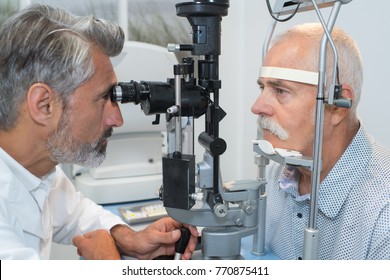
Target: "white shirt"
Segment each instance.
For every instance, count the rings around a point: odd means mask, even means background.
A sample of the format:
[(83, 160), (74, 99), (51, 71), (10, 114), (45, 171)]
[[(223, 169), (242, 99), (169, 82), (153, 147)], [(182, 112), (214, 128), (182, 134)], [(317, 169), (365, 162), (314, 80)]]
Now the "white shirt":
[(52, 241), (63, 244), (71, 244), (73, 237), (96, 229), (109, 229), (115, 225), (124, 223), (121, 219), (85, 197), (80, 193), (76, 191), (72, 183), (59, 167), (42, 178), (36, 177), (27, 170), (0, 148), (0, 259), (49, 259)]

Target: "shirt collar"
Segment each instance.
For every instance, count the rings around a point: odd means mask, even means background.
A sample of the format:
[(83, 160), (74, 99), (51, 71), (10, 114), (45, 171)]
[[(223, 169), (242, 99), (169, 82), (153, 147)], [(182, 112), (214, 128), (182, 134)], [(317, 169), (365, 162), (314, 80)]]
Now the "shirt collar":
[(12, 173), (16, 175), (18, 179), (27, 190), (30, 191), (36, 188), (40, 185), (41, 181), (41, 179), (40, 179), (31, 173), (20, 164), (1, 148), (0, 149), (0, 157), (6, 164)]
[[(31, 195), (37, 204), (41, 212), (42, 212), (49, 190), (50, 190), (51, 182), (55, 174), (55, 168), (50, 172), (46, 175), (41, 178), (37, 177), (31, 173), (1, 148), (0, 149), (0, 159), (3, 160), (8, 167), (10, 171), (20, 183), (20, 185), (26, 189)], [(27, 215), (30, 213), (26, 213)]]
[(282, 175), (278, 183), (279, 184), (279, 188), (287, 193), (291, 194), (297, 201), (302, 201), (310, 199), (310, 194), (300, 195), (298, 191), (298, 184), (300, 176), (300, 173), (296, 166), (286, 165), (284, 168)]
[[(352, 141), (334, 167), (323, 181), (320, 186), (318, 204), (318, 209), (331, 219), (337, 216), (347, 198), (349, 193), (361, 178), (358, 177), (358, 174), (364, 174), (362, 172), (367, 164), (371, 150), (368, 135), (363, 128), (360, 128)], [(299, 176), (297, 173), (293, 179), (287, 179), (283, 173), (279, 182), (279, 187), (294, 197), (297, 201), (301, 201), (310, 199), (310, 194), (301, 196), (298, 192), (298, 184)], [(358, 161), (356, 154), (357, 150), (359, 153)], [(355, 174), (356, 176), (349, 176), (349, 174)]]

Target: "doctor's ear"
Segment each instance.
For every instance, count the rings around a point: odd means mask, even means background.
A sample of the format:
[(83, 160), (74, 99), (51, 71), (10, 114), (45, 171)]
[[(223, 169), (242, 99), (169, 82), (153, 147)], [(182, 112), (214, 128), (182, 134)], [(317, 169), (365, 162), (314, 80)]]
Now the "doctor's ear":
[(33, 120), (37, 123), (41, 125), (47, 125), (49, 120), (53, 117), (56, 106), (58, 107), (58, 102), (56, 97), (56, 93), (46, 84), (42, 83), (36, 83), (31, 85), (27, 93), (27, 103), (30, 115)]

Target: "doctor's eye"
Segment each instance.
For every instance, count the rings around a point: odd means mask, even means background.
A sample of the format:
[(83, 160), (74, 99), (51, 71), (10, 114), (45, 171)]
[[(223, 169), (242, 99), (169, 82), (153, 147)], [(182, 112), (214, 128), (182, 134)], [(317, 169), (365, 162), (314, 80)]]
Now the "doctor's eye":
[(112, 98), (112, 96), (113, 88), (112, 88), (108, 90), (101, 95), (101, 98), (105, 100), (111, 100)]

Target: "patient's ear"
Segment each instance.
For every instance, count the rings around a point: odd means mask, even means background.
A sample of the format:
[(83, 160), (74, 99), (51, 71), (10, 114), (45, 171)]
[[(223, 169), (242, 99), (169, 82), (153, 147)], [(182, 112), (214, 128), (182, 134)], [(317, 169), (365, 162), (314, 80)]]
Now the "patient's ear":
[(46, 84), (42, 83), (35, 83), (28, 89), (27, 96), (27, 103), (30, 115), (33, 120), (37, 123), (41, 125), (46, 125), (50, 122), (54, 115), (54, 111), (58, 102), (56, 102), (56, 96), (52, 89)]
[(355, 99), (355, 94), (351, 86), (347, 84), (342, 84), (342, 97), (347, 99), (352, 100), (352, 103)]
[[(351, 112), (351, 108), (345, 108), (341, 107), (333, 106), (332, 111), (332, 124), (335, 125), (339, 124), (344, 118), (348, 117), (349, 113)], [(341, 97), (350, 100), (352, 100), (352, 104), (353, 103), (355, 99), (355, 95), (353, 90), (351, 86), (347, 84), (342, 84), (342, 90)]]

